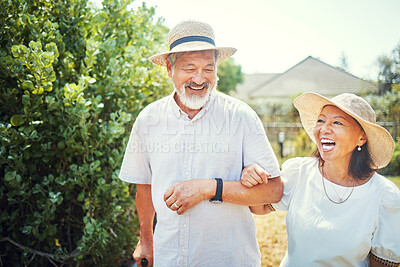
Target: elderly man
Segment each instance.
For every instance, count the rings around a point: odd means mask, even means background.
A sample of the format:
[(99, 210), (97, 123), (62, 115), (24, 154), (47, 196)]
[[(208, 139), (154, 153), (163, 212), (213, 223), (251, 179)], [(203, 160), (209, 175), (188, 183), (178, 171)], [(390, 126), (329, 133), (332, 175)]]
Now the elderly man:
[[(231, 56), (237, 50), (230, 47), (215, 47), (213, 30), (208, 24), (195, 21), (184, 21), (175, 26), (169, 33), (170, 51), (150, 57), (153, 63), (166, 67), (175, 89), (172, 94), (147, 106), (140, 114), (134, 124), (122, 165), (119, 177), (125, 181), (137, 184), (136, 203), (140, 224), (140, 240), (134, 252), (134, 257), (139, 266), (142, 259), (146, 258), (150, 265), (163, 266), (260, 266), (260, 254), (256, 237), (256, 228), (250, 211), (248, 207), (262, 203), (277, 203), (282, 195), (282, 183), (279, 176), (279, 166), (264, 131), (261, 121), (253, 110), (245, 103), (216, 91), (217, 83), (217, 63)], [(265, 179), (263, 183), (248, 189), (240, 184), (241, 173), (244, 167), (256, 163), (268, 171), (270, 176), (260, 168), (254, 172), (254, 177), (260, 175)], [(153, 238), (153, 216), (157, 213), (157, 223)]]

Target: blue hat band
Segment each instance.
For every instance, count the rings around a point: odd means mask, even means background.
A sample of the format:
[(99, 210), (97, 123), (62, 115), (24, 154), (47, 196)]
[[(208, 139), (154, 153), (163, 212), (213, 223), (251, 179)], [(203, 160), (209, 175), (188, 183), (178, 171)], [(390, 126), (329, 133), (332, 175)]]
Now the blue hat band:
[(202, 36), (186, 36), (188, 37), (183, 37), (173, 42), (170, 46), (170, 50), (171, 50), (175, 47), (183, 43), (198, 41), (206, 42), (211, 44), (215, 46), (214, 40), (208, 37)]

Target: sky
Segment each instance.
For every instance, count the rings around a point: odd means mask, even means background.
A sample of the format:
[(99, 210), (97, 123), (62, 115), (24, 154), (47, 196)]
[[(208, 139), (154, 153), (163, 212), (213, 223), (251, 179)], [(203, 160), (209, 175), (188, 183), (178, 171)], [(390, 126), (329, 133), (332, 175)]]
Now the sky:
[(378, 71), (377, 58), (383, 55), (390, 55), (391, 51), (400, 43), (400, 0), (246, 0), (242, 1), (226, 0), (146, 0), (135, 0), (132, 5), (133, 9), (145, 1), (147, 7), (156, 6), (156, 17), (163, 17), (165, 26), (171, 28), (182, 20), (189, 19), (201, 20), (210, 24), (214, 29), (216, 45), (234, 47), (239, 49), (233, 57), (235, 64), (240, 64), (244, 73), (282, 73), (309, 56), (313, 56), (333, 66), (340, 66), (343, 54), (347, 60), (349, 72), (364, 79), (376, 79)]

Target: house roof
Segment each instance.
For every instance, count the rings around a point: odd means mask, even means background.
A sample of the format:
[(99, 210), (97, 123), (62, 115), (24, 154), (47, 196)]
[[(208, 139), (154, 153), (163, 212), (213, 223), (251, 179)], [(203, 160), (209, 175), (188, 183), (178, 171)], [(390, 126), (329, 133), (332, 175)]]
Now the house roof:
[[(345, 92), (360, 93), (366, 91), (377, 91), (377, 87), (371, 83), (323, 62), (318, 59), (309, 56), (282, 74), (274, 74), (271, 76), (266, 76), (264, 81), (257, 80), (257, 78), (261, 79), (262, 75), (255, 77), (245, 76), (243, 85), (237, 87), (237, 92), (243, 86), (247, 85), (247, 96), (252, 98), (261, 97), (278, 97), (283, 98), (290, 97), (302, 92), (312, 91), (329, 97)], [(249, 85), (254, 80), (258, 81)]]
[(236, 92), (231, 92), (231, 95), (237, 98), (244, 99), (248, 98), (251, 92), (252, 92), (257, 88), (264, 85), (266, 82), (280, 74), (273, 73), (271, 74), (260, 73), (258, 74), (244, 74), (244, 78), (242, 83), (238, 84), (236, 88)]

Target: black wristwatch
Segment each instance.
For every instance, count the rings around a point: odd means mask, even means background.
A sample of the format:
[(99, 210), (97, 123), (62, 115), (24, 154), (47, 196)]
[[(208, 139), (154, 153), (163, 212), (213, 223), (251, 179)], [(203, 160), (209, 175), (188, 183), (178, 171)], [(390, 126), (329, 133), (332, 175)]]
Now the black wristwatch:
[(215, 178), (216, 182), (217, 180), (216, 195), (208, 201), (215, 203), (221, 203), (223, 202), (222, 199), (223, 184), (223, 180), (220, 178)]

